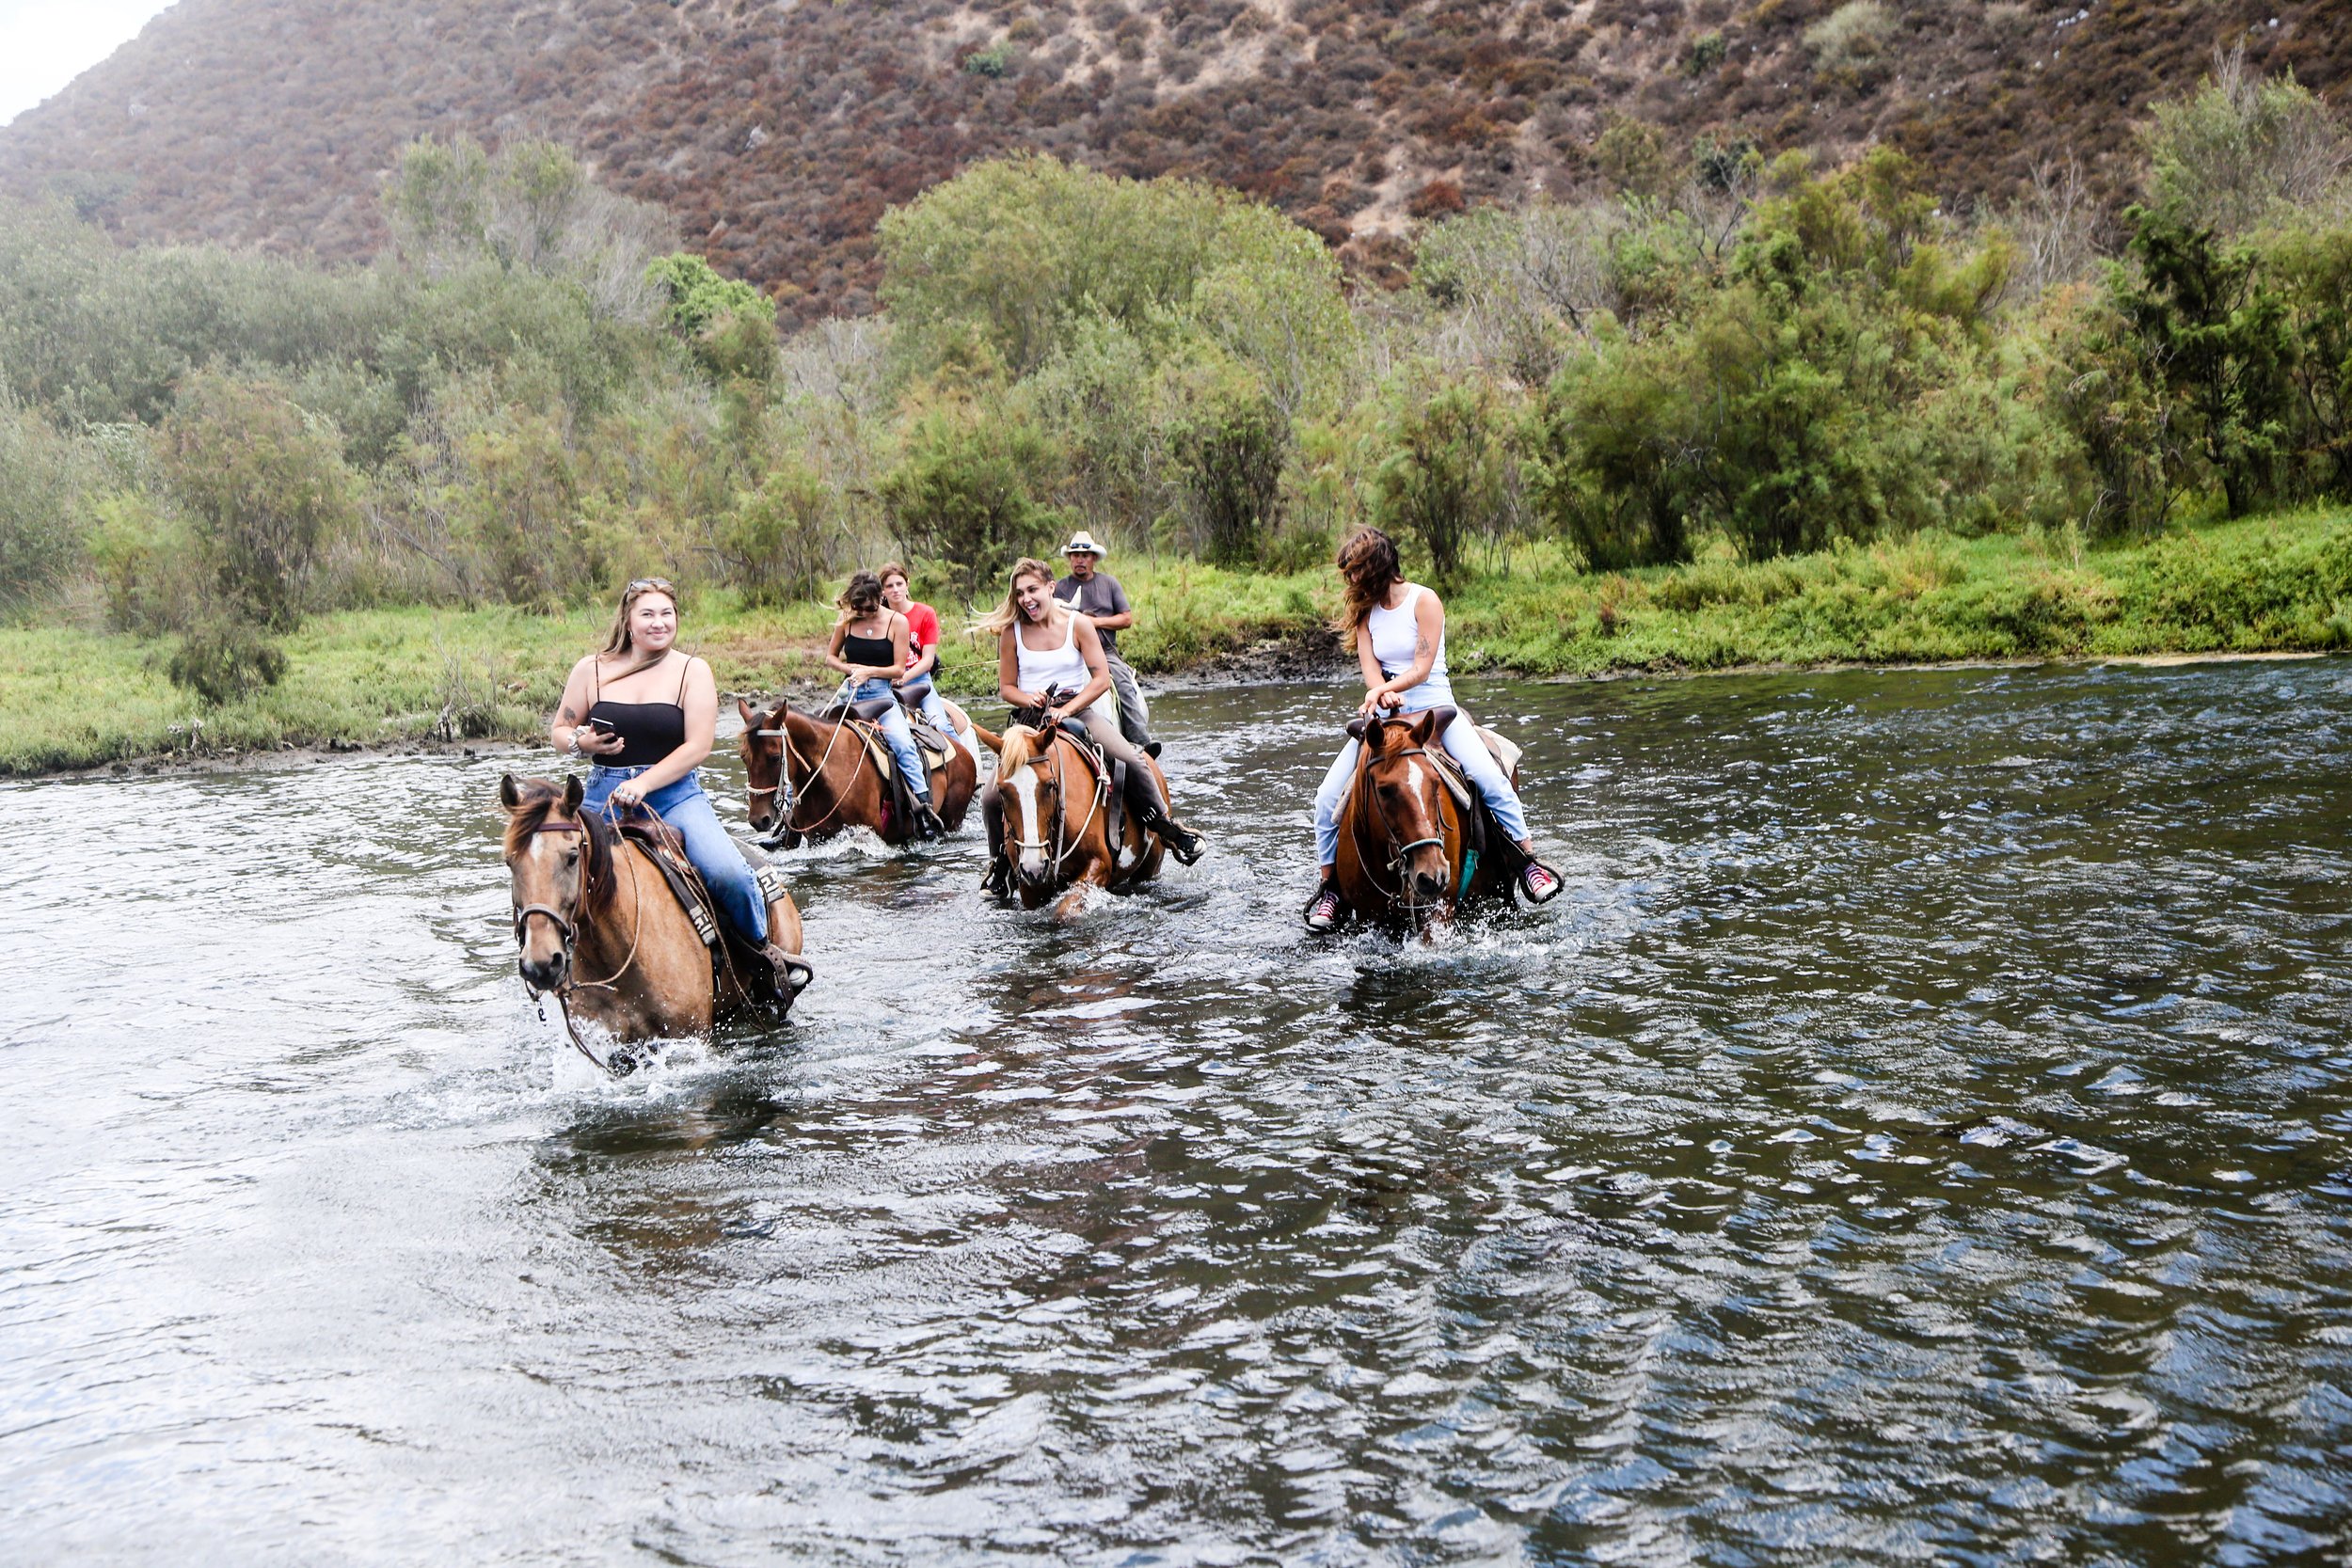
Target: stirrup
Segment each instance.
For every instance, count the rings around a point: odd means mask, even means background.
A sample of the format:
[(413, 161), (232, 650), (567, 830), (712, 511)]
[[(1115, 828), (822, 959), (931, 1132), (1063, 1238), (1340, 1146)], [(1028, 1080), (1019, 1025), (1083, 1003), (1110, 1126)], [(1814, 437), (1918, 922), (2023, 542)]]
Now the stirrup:
[(986, 895), (1000, 899), (1009, 899), (1012, 896), (1010, 862), (1000, 853), (993, 862), (981, 883), (981, 891)]
[(924, 841), (944, 840), (948, 834), (943, 819), (938, 815), (929, 796), (925, 794), (914, 799), (914, 825), (917, 837)]
[[(1326, 880), (1320, 884), (1302, 910), (1302, 918), (1311, 930), (1320, 932), (1328, 931), (1336, 927), (1344, 910), (1344, 902), (1335, 882)], [(1320, 909), (1327, 899), (1330, 907), (1327, 914)]]
[[(1564, 880), (1555, 870), (1531, 856), (1527, 860), (1517, 879), (1519, 892), (1525, 895), (1531, 904), (1539, 907), (1558, 896), (1565, 887)], [(1537, 871), (1550, 879), (1550, 887), (1539, 895), (1528, 886), (1529, 878)]]
[(774, 972), (778, 993), (788, 1002), (814, 981), (814, 967), (802, 956), (787, 952), (771, 940), (763, 950)]

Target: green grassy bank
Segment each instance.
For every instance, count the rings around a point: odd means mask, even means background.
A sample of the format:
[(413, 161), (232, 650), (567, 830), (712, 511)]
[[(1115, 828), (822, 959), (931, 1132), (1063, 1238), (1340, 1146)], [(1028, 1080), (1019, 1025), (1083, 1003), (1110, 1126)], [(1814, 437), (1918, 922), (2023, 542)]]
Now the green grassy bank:
[[(1764, 665), (2318, 650), (2352, 647), (2352, 512), (2326, 509), (2185, 530), (2148, 544), (2089, 551), (2069, 536), (1926, 537), (1756, 564), (1711, 558), (1688, 566), (1599, 576), (1577, 573), (1543, 546), (1518, 549), (1450, 596), (1449, 653), (1454, 669), (1557, 675)], [(319, 615), (286, 643), (292, 669), (280, 685), (242, 703), (209, 710), (164, 676), (167, 645), (49, 625), (0, 629), (0, 774), (24, 775), (154, 756), (532, 736), (540, 733), (570, 661), (599, 640), (605, 614), (411, 609)], [(1229, 572), (1185, 560), (1114, 562), (1142, 617), (1124, 646), (1146, 672), (1183, 672), (1273, 646), (1298, 660), (1331, 657), (1321, 624), (1335, 593), (1327, 570), (1286, 576)], [(820, 674), (815, 654), (832, 616), (818, 604), (754, 610), (711, 594), (687, 604), (688, 642), (712, 660), (723, 689), (772, 689), (787, 678)], [(993, 688), (991, 663), (949, 618), (946, 686), (965, 693)]]

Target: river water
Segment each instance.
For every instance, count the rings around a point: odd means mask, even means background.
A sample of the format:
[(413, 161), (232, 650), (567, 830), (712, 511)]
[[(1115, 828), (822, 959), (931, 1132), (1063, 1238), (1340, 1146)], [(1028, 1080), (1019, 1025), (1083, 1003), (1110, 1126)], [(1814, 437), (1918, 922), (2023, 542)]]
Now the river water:
[(493, 800), (507, 756), (374, 758), (0, 788), (1, 927), (15, 1004), (0, 1033), (8, 1177), (0, 1199), (0, 1548), (9, 1562), (989, 1562), (1159, 1563), (2285, 1561), (2344, 1551), (2352, 1516), (2352, 663), (1875, 673), (1464, 689), (1467, 702), (1530, 748), (1530, 808), (1567, 895), (1420, 949), (1374, 936), (1304, 938), (1305, 808), (1346, 705), (1337, 687), (1168, 693), (1157, 705), (1182, 811), (1215, 838), (1210, 859), (1065, 928), (981, 903), (977, 834), (903, 858), (851, 845), (787, 856), (821, 973), (795, 1022), (604, 1085), (532, 1012), (514, 975)]

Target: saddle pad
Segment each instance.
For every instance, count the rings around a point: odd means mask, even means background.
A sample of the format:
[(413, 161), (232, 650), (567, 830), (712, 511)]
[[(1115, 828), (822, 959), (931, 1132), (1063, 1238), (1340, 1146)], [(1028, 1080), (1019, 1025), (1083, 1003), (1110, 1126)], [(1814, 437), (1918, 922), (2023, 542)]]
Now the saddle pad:
[(700, 940), (715, 953), (721, 939), (721, 927), (715, 907), (700, 879), (685, 857), (682, 839), (665, 823), (632, 818), (622, 825), (623, 835), (636, 842), (661, 873), (668, 887), (693, 926)]

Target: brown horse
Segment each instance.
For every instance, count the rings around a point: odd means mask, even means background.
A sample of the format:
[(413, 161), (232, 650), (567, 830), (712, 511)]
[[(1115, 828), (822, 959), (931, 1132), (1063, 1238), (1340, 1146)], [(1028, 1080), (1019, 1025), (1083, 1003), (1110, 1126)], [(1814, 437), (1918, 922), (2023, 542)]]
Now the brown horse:
[[(915, 825), (894, 809), (893, 778), (861, 736), (845, 721), (807, 717), (781, 702), (765, 713), (738, 699), (744, 726), (739, 745), (747, 774), (749, 820), (755, 832), (774, 831), (787, 848), (831, 837), (850, 828), (865, 826), (892, 846), (902, 846), (915, 835)], [(961, 827), (977, 785), (977, 765), (966, 748), (951, 743), (945, 765), (930, 773), (934, 808), (948, 832)], [(993, 748), (997, 737), (977, 731)]]
[(1510, 895), (1509, 857), (1500, 853), (1470, 857), (1464, 816), (1431, 756), (1454, 712), (1450, 707), (1412, 715), (1355, 721), (1348, 729), (1362, 742), (1356, 773), (1339, 809), (1335, 879), (1348, 909), (1382, 924), (1425, 930), (1450, 923), (1460, 903)]
[[(1086, 752), (1059, 729), (1048, 733), (1016, 723), (991, 740), (1000, 756), (996, 784), (1004, 815), (1004, 848), (1013, 859), (1014, 885), (1023, 907), (1033, 911), (1060, 893), (1056, 917), (1068, 920), (1082, 910), (1086, 885), (1119, 893), (1130, 890), (1157, 876), (1166, 849), (1160, 837), (1143, 829), (1132, 809), (1125, 813), (1120, 843), (1130, 858), (1123, 866), (1113, 854), (1106, 807), (1108, 789)], [(1168, 787), (1155, 761), (1147, 759), (1165, 800)]]
[[(534, 996), (558, 995), (574, 1046), (617, 1077), (633, 1071), (638, 1058), (623, 1049), (600, 1059), (579, 1036), (574, 1016), (597, 1022), (620, 1042), (704, 1034), (719, 1020), (752, 998), (732, 955), (721, 961), (714, 978), (712, 956), (644, 847), (615, 832), (602, 816), (580, 812), (582, 785), (576, 775), (562, 783), (508, 775), (501, 780), (500, 800), (507, 816), (502, 850), (510, 871), (520, 977)], [(771, 940), (789, 954), (802, 952), (803, 928), (797, 909), (787, 893), (768, 906)]]

